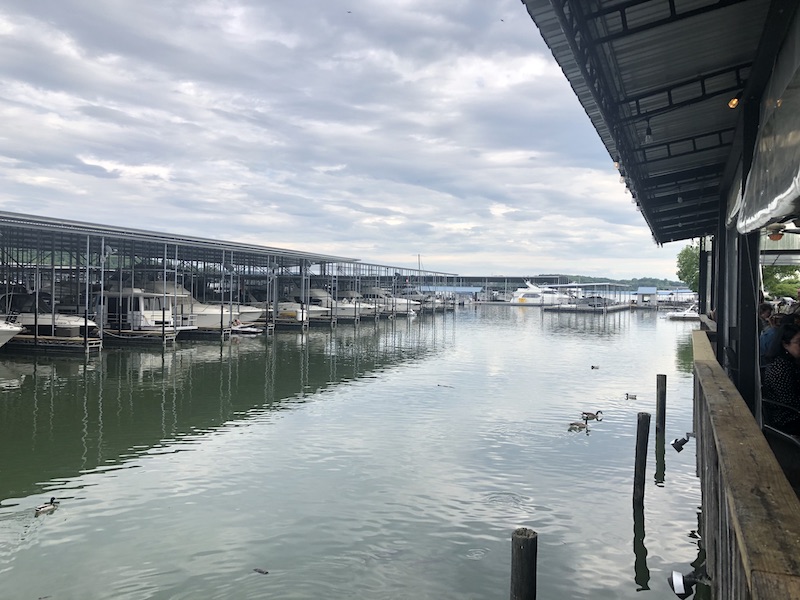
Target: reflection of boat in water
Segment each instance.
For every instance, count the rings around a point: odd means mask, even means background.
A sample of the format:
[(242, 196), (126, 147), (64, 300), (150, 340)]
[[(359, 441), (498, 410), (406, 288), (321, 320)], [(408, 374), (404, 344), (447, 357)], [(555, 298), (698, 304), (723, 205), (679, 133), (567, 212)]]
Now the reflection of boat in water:
[(666, 317), (671, 320), (699, 320), (700, 317), (697, 305), (693, 305), (681, 311), (673, 311), (666, 313)]
[(92, 320), (77, 316), (58, 313), (54, 312), (49, 304), (40, 295), (37, 306), (36, 294), (27, 292), (13, 291), (0, 296), (0, 319), (24, 327), (26, 333), (67, 337), (76, 337), (85, 333), (92, 334), (97, 328), (97, 324)]
[(551, 306), (570, 303), (575, 301), (569, 295), (552, 288), (536, 286), (528, 281), (525, 281), (526, 287), (517, 288), (513, 293), (509, 303), (534, 306)]

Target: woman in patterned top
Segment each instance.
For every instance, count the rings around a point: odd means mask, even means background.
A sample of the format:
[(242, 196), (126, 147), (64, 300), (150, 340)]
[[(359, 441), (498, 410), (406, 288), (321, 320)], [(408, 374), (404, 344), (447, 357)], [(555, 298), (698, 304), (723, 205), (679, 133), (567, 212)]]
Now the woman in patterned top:
[(773, 346), (769, 353), (773, 358), (772, 362), (768, 365), (764, 374), (764, 398), (786, 405), (787, 407), (764, 403), (764, 417), (766, 423), (791, 434), (800, 435), (800, 326), (793, 324), (785, 324), (780, 327), (775, 338)]

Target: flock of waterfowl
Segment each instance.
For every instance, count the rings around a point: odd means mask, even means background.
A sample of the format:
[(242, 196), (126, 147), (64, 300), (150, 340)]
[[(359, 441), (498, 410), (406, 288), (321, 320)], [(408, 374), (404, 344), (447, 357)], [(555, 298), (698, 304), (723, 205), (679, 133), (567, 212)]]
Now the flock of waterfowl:
[[(588, 422), (594, 420), (601, 421), (603, 413), (601, 409), (594, 412), (586, 411), (581, 412), (581, 417), (582, 421), (576, 421), (569, 424), (568, 431), (589, 431)], [(625, 400), (637, 400), (637, 394), (625, 393)], [(589, 367), (593, 370), (600, 369), (599, 365), (592, 365)]]

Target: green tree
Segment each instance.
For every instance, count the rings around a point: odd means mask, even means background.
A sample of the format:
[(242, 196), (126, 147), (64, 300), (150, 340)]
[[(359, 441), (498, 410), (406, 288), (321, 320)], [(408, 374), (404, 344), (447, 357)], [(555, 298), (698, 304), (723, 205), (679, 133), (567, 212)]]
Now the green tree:
[(793, 298), (797, 298), (797, 291), (800, 286), (800, 279), (797, 267), (793, 266), (764, 266), (762, 272), (762, 277), (765, 294), (775, 298), (786, 296)]
[(700, 252), (699, 245), (695, 244), (691, 244), (684, 247), (677, 255), (677, 270), (676, 274), (680, 281), (684, 283), (690, 289), (694, 292), (698, 292), (699, 288), (699, 258)]

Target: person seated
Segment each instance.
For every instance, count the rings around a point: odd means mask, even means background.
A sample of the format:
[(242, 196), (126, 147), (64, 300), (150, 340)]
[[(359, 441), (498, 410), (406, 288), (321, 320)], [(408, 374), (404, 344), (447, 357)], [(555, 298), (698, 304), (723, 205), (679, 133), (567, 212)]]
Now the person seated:
[(763, 368), (772, 361), (771, 353), (773, 349), (774, 341), (776, 335), (779, 330), (781, 325), (792, 324), (796, 322), (795, 315), (790, 315), (774, 314), (770, 319), (770, 325), (765, 328), (759, 335), (759, 354), (760, 366)]
[(800, 435), (800, 326), (793, 323), (785, 323), (778, 328), (771, 348), (767, 356), (773, 358), (764, 371), (763, 388), (765, 402), (763, 406), (765, 423), (792, 435)]
[(770, 318), (773, 312), (773, 308), (770, 303), (762, 302), (759, 306), (758, 312), (759, 316), (759, 332), (761, 332), (765, 329), (770, 325)]

